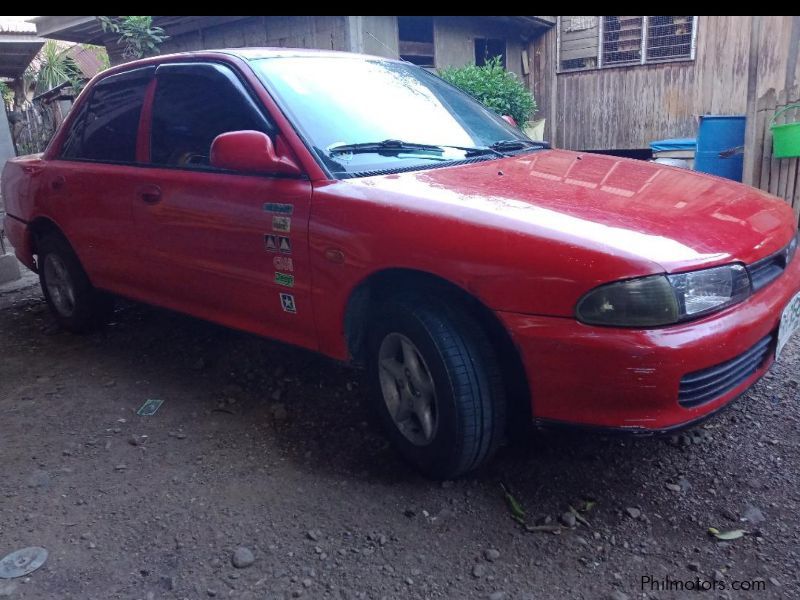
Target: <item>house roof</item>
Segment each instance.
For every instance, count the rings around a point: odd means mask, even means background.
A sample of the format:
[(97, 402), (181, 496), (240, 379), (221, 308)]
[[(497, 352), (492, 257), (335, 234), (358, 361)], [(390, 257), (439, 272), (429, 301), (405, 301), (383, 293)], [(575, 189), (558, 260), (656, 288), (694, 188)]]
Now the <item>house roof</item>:
[[(30, 20), (35, 24), (38, 35), (42, 37), (81, 43), (104, 45), (115, 39), (115, 35), (103, 31), (101, 24), (95, 16), (39, 16)], [(169, 36), (175, 36), (188, 32), (249, 18), (245, 16), (153, 16), (153, 25), (163, 28)], [(526, 16), (494, 17), (490, 16), (485, 18), (514, 24), (532, 32), (553, 26), (556, 21), (556, 16)]]
[(26, 22), (7, 19), (0, 19), (0, 77), (17, 78), (23, 73), (44, 43), (44, 40), (36, 35), (36, 29), (34, 25)]

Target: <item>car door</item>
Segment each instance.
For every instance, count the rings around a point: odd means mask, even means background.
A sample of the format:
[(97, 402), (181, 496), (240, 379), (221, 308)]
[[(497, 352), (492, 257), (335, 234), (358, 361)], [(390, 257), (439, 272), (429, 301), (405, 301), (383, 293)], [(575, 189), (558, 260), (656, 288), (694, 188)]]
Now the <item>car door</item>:
[(229, 172), (212, 168), (209, 163), (210, 146), (215, 137), (228, 131), (259, 130), (271, 136), (277, 149), (284, 147), (270, 118), (231, 67), (213, 63), (167, 63), (157, 68), (150, 102), (145, 110), (148, 159), (149, 167), (144, 170), (133, 211), (140, 238), (140, 254), (149, 271), (146, 286), (154, 302), (228, 325), (308, 347), (316, 347), (310, 293), (310, 274), (308, 250), (308, 226), (311, 185), (305, 176), (254, 175)]
[(146, 89), (155, 72), (155, 67), (145, 67), (106, 77), (88, 90), (89, 97), (76, 108), (77, 112), (71, 120), (58, 156), (48, 162), (37, 192), (37, 199), (45, 214), (51, 217), (62, 229), (75, 250), (94, 285), (123, 294), (131, 294), (141, 276), (132, 207), (142, 169), (136, 161), (137, 137)]

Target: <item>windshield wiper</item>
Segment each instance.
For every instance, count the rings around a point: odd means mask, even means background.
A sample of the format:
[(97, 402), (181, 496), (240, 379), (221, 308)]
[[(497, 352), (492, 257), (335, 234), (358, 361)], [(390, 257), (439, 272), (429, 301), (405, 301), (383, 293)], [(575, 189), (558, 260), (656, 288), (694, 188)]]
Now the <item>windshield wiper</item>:
[(328, 149), (329, 156), (348, 153), (358, 154), (365, 153), (392, 153), (407, 152), (412, 153), (416, 152), (423, 153), (433, 152), (442, 153), (444, 149), (454, 149), (464, 151), (467, 156), (474, 156), (489, 153), (504, 157), (503, 153), (493, 147), (466, 147), (442, 144), (438, 145), (415, 143), (394, 139), (389, 139), (378, 142), (370, 142), (339, 145)]
[(550, 148), (549, 143), (530, 140), (520, 139), (508, 139), (506, 140), (501, 140), (490, 145), (490, 148), (497, 151), (504, 152), (524, 149), (534, 147), (543, 149)]

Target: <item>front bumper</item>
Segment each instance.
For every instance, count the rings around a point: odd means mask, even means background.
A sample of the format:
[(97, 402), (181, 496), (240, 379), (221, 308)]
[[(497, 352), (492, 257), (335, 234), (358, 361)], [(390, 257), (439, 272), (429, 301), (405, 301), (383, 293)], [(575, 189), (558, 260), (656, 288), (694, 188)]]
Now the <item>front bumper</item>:
[[(693, 423), (720, 409), (755, 383), (769, 368), (774, 361), (774, 348), (780, 317), (789, 300), (800, 290), (800, 254), (780, 277), (742, 303), (700, 320), (668, 327), (647, 330), (598, 327), (583, 324), (573, 319), (504, 313), (498, 313), (520, 351), (530, 385), (532, 413), (535, 420), (647, 432), (669, 430)], [(678, 403), (680, 382), (684, 376), (725, 363), (741, 356), (769, 335), (773, 335), (773, 341), (764, 359), (748, 377), (721, 395), (690, 408)]]

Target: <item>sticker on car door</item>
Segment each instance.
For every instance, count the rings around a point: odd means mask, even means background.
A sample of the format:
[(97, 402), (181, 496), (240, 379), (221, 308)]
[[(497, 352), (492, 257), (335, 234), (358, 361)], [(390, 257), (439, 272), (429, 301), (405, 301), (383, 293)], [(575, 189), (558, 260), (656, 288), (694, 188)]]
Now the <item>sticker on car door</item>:
[(265, 203), (263, 206), (264, 211), (268, 212), (277, 213), (285, 215), (293, 215), (293, 204), (275, 203)]
[(291, 229), (291, 218), (286, 216), (274, 215), (272, 218), (272, 227), (274, 231), (288, 233)]
[(294, 296), (291, 294), (281, 293), (280, 296), (281, 305), (284, 312), (295, 314), (297, 313)]

